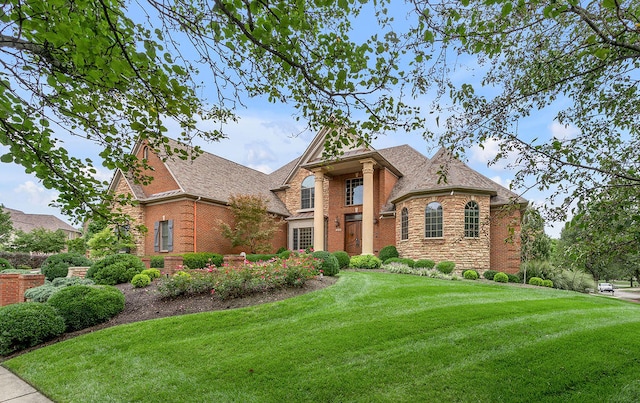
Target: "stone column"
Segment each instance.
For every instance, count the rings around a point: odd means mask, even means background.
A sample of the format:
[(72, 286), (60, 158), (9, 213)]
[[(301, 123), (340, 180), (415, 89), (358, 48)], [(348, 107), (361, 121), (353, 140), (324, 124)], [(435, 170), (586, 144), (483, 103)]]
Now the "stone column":
[(362, 230), (362, 255), (373, 255), (374, 209), (374, 191), (373, 178), (375, 161), (372, 159), (367, 159), (359, 162), (363, 164), (363, 189)]
[(316, 251), (324, 251), (324, 240), (325, 236), (324, 231), (324, 196), (323, 192), (324, 176), (322, 169), (317, 169), (313, 171), (315, 176), (314, 199), (314, 220), (313, 249)]

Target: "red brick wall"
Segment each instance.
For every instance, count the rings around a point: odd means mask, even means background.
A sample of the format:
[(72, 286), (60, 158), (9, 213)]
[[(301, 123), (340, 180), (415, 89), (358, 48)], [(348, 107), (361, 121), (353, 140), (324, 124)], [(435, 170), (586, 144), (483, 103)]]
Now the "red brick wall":
[[(154, 171), (145, 171), (144, 174), (154, 177), (150, 184), (141, 186), (147, 196), (171, 190), (176, 190), (180, 188), (166, 167), (163, 161), (154, 153), (149, 150), (148, 155), (148, 164), (153, 167)], [(143, 144), (136, 155), (139, 160), (143, 160), (143, 154), (145, 147)]]
[(27, 289), (33, 288), (44, 284), (45, 276), (41, 274), (15, 274), (0, 274), (0, 306), (3, 306), (15, 303), (25, 302), (24, 293)]
[(491, 269), (494, 270), (514, 274), (519, 271), (521, 255), (520, 257), (521, 243), (520, 235), (521, 233), (521, 214), (520, 210), (507, 207), (493, 209), (491, 213)]

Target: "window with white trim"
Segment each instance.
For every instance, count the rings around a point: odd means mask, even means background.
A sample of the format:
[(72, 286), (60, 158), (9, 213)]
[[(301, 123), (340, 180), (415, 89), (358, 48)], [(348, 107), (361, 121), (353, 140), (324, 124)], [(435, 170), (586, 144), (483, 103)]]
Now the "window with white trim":
[(431, 202), (426, 206), (425, 211), (425, 238), (438, 238), (443, 237), (443, 209), (441, 204), (437, 202)]
[(314, 207), (315, 185), (315, 176), (308, 176), (302, 181), (301, 188), (301, 209), (309, 209)]
[(479, 208), (478, 204), (474, 201), (469, 201), (465, 206), (464, 216), (465, 232), (465, 237), (470, 238), (479, 238)]
[(301, 250), (311, 248), (313, 247), (313, 227), (303, 227), (301, 228), (293, 228), (293, 250)]
[(363, 178), (352, 178), (346, 180), (346, 194), (345, 205), (349, 206), (352, 205), (358, 205), (363, 204)]

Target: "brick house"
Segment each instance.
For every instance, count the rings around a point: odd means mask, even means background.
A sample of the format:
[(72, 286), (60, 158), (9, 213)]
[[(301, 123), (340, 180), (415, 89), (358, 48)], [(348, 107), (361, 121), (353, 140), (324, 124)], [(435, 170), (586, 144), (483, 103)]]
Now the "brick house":
[[(270, 174), (265, 174), (206, 152), (193, 161), (174, 158), (162, 160), (141, 143), (133, 151), (138, 158), (146, 158), (154, 170), (152, 183), (148, 185), (136, 184), (120, 171), (115, 174), (110, 187), (111, 192), (131, 194), (140, 204), (126, 210), (137, 224), (143, 224), (150, 230), (146, 235), (138, 237), (135, 252), (139, 255), (194, 252), (240, 253), (241, 248), (232, 248), (229, 241), (220, 235), (219, 221), (230, 222), (232, 218), (227, 203), (231, 194), (258, 194), (267, 198), (270, 213), (281, 219), (281, 228), (272, 241), (273, 251), (283, 246), (293, 250), (312, 247), (316, 250), (347, 251), (350, 255), (375, 254), (385, 245), (395, 245), (402, 257), (455, 261), (458, 269), (474, 268), (481, 270), (491, 269), (513, 273), (518, 270), (520, 262), (520, 245), (519, 236), (521, 216), (527, 201), (468, 167), (442, 149), (429, 159), (408, 145), (376, 150), (367, 146), (347, 148), (338, 160), (326, 161), (322, 159), (326, 130), (321, 130), (301, 156)], [(171, 147), (187, 147), (171, 140)]]

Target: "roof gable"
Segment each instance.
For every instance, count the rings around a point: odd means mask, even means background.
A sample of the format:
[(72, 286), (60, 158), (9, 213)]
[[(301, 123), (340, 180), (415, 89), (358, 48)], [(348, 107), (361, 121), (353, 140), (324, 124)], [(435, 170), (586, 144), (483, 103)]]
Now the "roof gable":
[(82, 232), (53, 215), (37, 214), (28, 214), (21, 211), (8, 208), (5, 207), (4, 210), (9, 213), (14, 229), (20, 230), (28, 233), (37, 228), (43, 228), (50, 231), (55, 231), (59, 229), (68, 232), (76, 233), (80, 234)]

